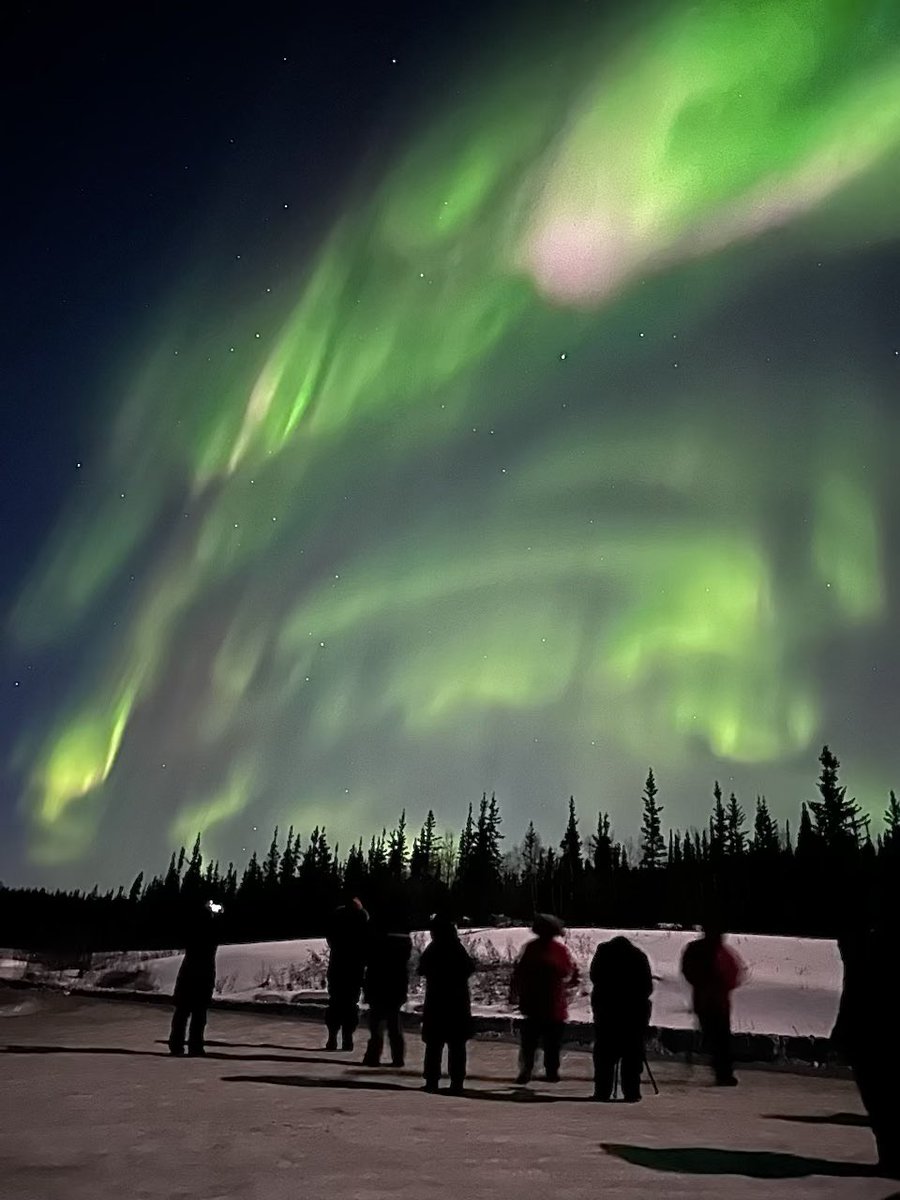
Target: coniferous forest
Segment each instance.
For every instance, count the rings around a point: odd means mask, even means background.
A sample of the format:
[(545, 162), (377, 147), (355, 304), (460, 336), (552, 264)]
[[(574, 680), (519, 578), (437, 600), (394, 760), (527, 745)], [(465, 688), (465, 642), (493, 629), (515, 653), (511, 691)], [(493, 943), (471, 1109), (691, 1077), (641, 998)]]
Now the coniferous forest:
[(241, 869), (204, 858), (201, 840), (174, 853), (165, 873), (105, 893), (0, 887), (0, 918), (6, 947), (78, 957), (99, 950), (178, 948), (187, 911), (207, 898), (223, 904), (223, 942), (273, 940), (322, 934), (331, 910), (349, 890), (371, 910), (403, 911), (411, 927), (422, 927), (437, 909), (474, 924), (527, 922), (536, 911), (556, 912), (569, 924), (611, 927), (695, 926), (712, 917), (732, 931), (832, 937), (845, 923), (897, 908), (900, 897), (900, 803), (892, 790), (887, 798), (882, 831), (872, 838), (868, 820), (840, 782), (838, 761), (827, 746), (822, 749), (816, 796), (801, 804), (795, 826), (775, 822), (763, 795), (748, 805), (713, 784), (709, 820), (701, 829), (675, 829), (665, 819), (664, 791), (650, 768), (640, 797), (641, 821), (637, 845), (617, 840), (607, 813), (580, 813), (573, 796), (560, 814), (560, 833), (546, 842), (531, 822), (517, 843), (505, 829), (497, 797), (483, 795), (458, 834), (440, 832), (431, 810), (418, 831), (411, 831), (402, 812), (395, 827), (343, 852), (330, 844), (325, 827), (306, 834), (276, 829), (262, 861), (255, 852)]

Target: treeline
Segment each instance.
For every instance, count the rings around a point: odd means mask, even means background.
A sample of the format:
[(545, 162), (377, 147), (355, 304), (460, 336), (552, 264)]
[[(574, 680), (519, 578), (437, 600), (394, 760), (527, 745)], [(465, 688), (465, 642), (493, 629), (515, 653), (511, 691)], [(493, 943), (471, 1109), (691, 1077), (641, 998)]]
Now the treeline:
[(106, 893), (0, 888), (0, 917), (5, 945), (23, 949), (80, 953), (102, 950), (178, 947), (186, 911), (207, 898), (224, 905), (223, 941), (256, 941), (322, 934), (329, 913), (349, 889), (373, 911), (401, 908), (412, 927), (424, 927), (429, 914), (442, 908), (474, 923), (528, 921), (535, 911), (553, 911), (572, 924), (630, 927), (659, 925), (694, 926), (713, 916), (733, 931), (797, 935), (833, 935), (842, 924), (878, 909), (895, 910), (900, 891), (900, 805), (892, 790), (887, 803), (883, 832), (873, 841), (867, 819), (839, 781), (839, 762), (826, 746), (819, 758), (818, 798), (801, 805), (795, 832), (788, 823), (780, 828), (761, 795), (749, 812), (733, 793), (726, 799), (716, 782), (708, 821), (701, 829), (666, 829), (660, 793), (651, 768), (644, 787), (640, 838), (636, 847), (615, 839), (609, 815), (601, 811), (586, 835), (572, 797), (561, 841), (545, 844), (531, 822), (520, 843), (505, 851), (500, 808), (494, 795), (471, 807), (460, 835), (439, 834), (433, 811), (412, 838), (403, 812), (395, 828), (351, 847), (344, 857), (320, 827), (304, 839), (292, 828), (282, 837), (276, 828), (266, 856), (253, 854), (242, 871), (204, 858), (199, 835), (191, 851), (173, 854), (166, 873)]

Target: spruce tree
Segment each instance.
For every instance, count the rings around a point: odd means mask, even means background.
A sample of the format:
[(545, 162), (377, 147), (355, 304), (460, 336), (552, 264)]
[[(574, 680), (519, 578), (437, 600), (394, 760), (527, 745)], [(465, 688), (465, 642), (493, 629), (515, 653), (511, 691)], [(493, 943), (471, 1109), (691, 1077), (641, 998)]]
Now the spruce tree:
[(413, 839), (409, 857), (409, 877), (411, 881), (417, 882), (424, 878), (422, 862), (422, 854), (419, 843), (418, 836)]
[(433, 812), (430, 808), (418, 838), (419, 862), (419, 875), (423, 878), (431, 878), (435, 875), (437, 853), (439, 848), (435, 817)]
[(733, 791), (730, 795), (726, 813), (726, 825), (725, 844), (727, 854), (732, 858), (742, 856), (746, 848), (745, 813)]
[(293, 881), (296, 872), (298, 860), (298, 849), (295, 845), (293, 825), (289, 829), (278, 870), (279, 882), (282, 888), (288, 887)]
[(451, 886), (457, 874), (458, 850), (454, 833), (448, 830), (438, 842), (436, 854), (436, 860), (435, 877), (437, 881), (447, 887)]
[(492, 793), (491, 799), (487, 807), (485, 825), (484, 846), (485, 858), (491, 877), (499, 881), (502, 868), (503, 856), (500, 844), (504, 836), (500, 831), (502, 820), (499, 807), (495, 793)]
[(368, 853), (368, 873), (371, 878), (377, 878), (385, 873), (387, 866), (387, 856), (385, 847), (386, 837), (386, 830), (383, 828), (378, 839), (373, 834)]
[(583, 865), (582, 854), (582, 843), (579, 831), (575, 806), (574, 797), (570, 797), (569, 804), (567, 825), (564, 836), (560, 844), (561, 856), (561, 864), (574, 880), (580, 877)]
[(226, 905), (233, 902), (238, 890), (238, 880), (236, 868), (233, 862), (229, 862), (224, 881), (223, 892), (223, 901)]
[(727, 829), (727, 817), (725, 807), (722, 800), (722, 791), (717, 779), (714, 784), (713, 794), (715, 802), (712, 815), (709, 822), (709, 855), (714, 861), (720, 859), (724, 854), (726, 849)]
[(865, 824), (859, 805), (852, 799), (848, 799), (845, 788), (839, 784), (838, 773), (839, 761), (826, 744), (818, 758), (822, 768), (818, 784), (821, 799), (810, 801), (816, 835), (825, 850), (833, 853), (846, 854), (859, 848)]
[(752, 845), (753, 852), (761, 856), (772, 857), (777, 854), (780, 848), (779, 838), (776, 825), (769, 810), (765, 796), (757, 796)]
[(643, 809), (641, 829), (641, 849), (640, 866), (653, 870), (661, 865), (664, 859), (666, 846), (662, 833), (661, 820), (662, 806), (658, 804), (656, 799), (658, 790), (651, 766), (648, 773), (642, 798), (643, 802)]
[(363, 848), (362, 839), (356, 845), (352, 846), (347, 858), (344, 870), (344, 885), (347, 890), (355, 894), (362, 890), (366, 876), (366, 860)]
[(254, 851), (243, 873), (238, 890), (240, 902), (245, 911), (251, 911), (257, 902), (263, 881), (263, 876), (256, 851)]
[(542, 850), (540, 837), (535, 829), (533, 821), (530, 821), (521, 847), (522, 872), (521, 877), (528, 898), (529, 906), (532, 911), (536, 908), (537, 898), (537, 890), (541, 869)]
[(884, 828), (883, 842), (884, 846), (893, 853), (900, 850), (900, 802), (897, 798), (895, 792), (891, 789), (887, 808), (884, 814)]
[(574, 797), (570, 797), (566, 830), (560, 845), (560, 859), (561, 893), (563, 915), (570, 919), (580, 910), (583, 872), (582, 843), (578, 826)]
[(456, 868), (458, 877), (463, 878), (468, 871), (469, 861), (474, 849), (475, 837), (475, 831), (473, 815), (473, 807), (470, 802), (468, 809), (466, 821), (459, 839)]
[(404, 809), (401, 813), (397, 826), (391, 833), (390, 837), (387, 863), (388, 871), (392, 878), (399, 880), (403, 878), (406, 872), (407, 856), (406, 814)]
[(612, 852), (613, 848), (611, 832), (611, 824), (609, 814), (601, 811), (598, 815), (597, 830), (590, 840), (590, 850), (592, 863), (595, 871), (600, 877), (608, 875), (612, 867)]
[(482, 798), (464, 869), (460, 866), (461, 881), (468, 907), (485, 915), (495, 910), (500, 891), (503, 858), (499, 843), (502, 837), (499, 831), (501, 818), (495, 794), (489, 802), (485, 793)]
[(277, 825), (274, 830), (272, 840), (263, 865), (263, 878), (268, 889), (275, 889), (278, 883), (280, 862), (281, 856), (279, 851), (278, 836), (279, 831)]
[[(796, 844), (796, 854), (799, 859), (805, 859), (816, 853), (819, 843), (819, 837), (813, 825), (807, 805), (804, 801), (801, 805), (801, 813)], [(790, 836), (789, 831), (787, 835), (788, 844), (790, 844)]]
[(323, 826), (318, 837), (314, 862), (317, 876), (320, 880), (332, 872), (334, 863), (331, 850), (328, 843), (326, 830)]
[(299, 872), (302, 882), (307, 886), (313, 883), (317, 875), (318, 865), (320, 831), (317, 825), (311, 833), (306, 849), (303, 853)]

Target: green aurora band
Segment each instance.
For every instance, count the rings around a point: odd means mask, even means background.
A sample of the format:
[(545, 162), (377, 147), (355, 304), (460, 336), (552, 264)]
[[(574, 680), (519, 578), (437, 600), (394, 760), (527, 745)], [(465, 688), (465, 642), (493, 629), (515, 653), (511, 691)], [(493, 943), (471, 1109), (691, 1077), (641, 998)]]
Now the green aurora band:
[[(574, 791), (588, 809), (602, 803), (628, 828), (648, 760), (658, 769), (673, 822), (700, 819), (714, 773), (793, 804), (825, 737), (842, 747), (821, 661), (841, 639), (873, 637), (888, 618), (888, 515), (898, 503), (888, 385), (826, 355), (773, 373), (723, 355), (701, 335), (730, 306), (765, 289), (797, 259), (830, 259), (897, 236), (900, 210), (891, 200), (900, 146), (900, 5), (856, 0), (663, 4), (637, 30), (602, 25), (532, 42), (468, 78), (457, 106), (436, 118), (366, 193), (348, 200), (314, 261), (298, 274), (299, 300), (274, 335), (268, 310), (254, 299), (212, 333), (195, 318), (201, 296), (186, 295), (98, 433), (98, 459), (22, 591), (11, 625), (24, 654), (79, 640), (90, 652), (43, 729), (30, 731), (16, 754), (35, 863), (59, 867), (132, 844), (134, 860), (201, 830), (212, 853), (239, 854), (252, 826), (324, 823), (345, 842), (431, 804), (449, 825), (486, 786), (528, 818)], [(887, 767), (856, 755), (873, 787), (888, 787)]]

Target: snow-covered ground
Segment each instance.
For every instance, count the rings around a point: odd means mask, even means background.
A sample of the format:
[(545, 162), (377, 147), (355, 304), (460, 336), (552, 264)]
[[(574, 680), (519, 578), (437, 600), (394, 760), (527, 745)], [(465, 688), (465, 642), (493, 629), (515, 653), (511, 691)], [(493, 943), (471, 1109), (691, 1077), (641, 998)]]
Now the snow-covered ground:
[[(748, 979), (735, 998), (734, 1029), (741, 1033), (828, 1037), (836, 1014), (842, 975), (840, 959), (834, 941), (736, 934), (728, 940), (748, 966)], [(218, 952), (217, 995), (238, 1000), (306, 1000), (324, 996), (328, 952), (323, 938), (222, 946)], [(582, 971), (582, 982), (570, 1005), (572, 1020), (590, 1020), (588, 965), (597, 943), (623, 932), (648, 954), (654, 975), (653, 1024), (663, 1028), (688, 1028), (693, 1024), (688, 992), (678, 970), (684, 946), (696, 935), (680, 931), (627, 931), (629, 930), (569, 929), (566, 940)], [(472, 987), (475, 1013), (501, 1017), (512, 1012), (507, 1000), (509, 973), (516, 954), (531, 935), (525, 928), (466, 930), (461, 936), (480, 968)], [(181, 961), (180, 953), (156, 956), (128, 955), (105, 961), (80, 981), (87, 985), (128, 986), (121, 976), (140, 968), (138, 986), (170, 995)], [(421, 1007), (422, 996), (415, 970), (416, 955), (427, 942), (427, 934), (415, 934), (409, 1011)], [(21, 974), (22, 964), (10, 958), (0, 961), (0, 978)]]

